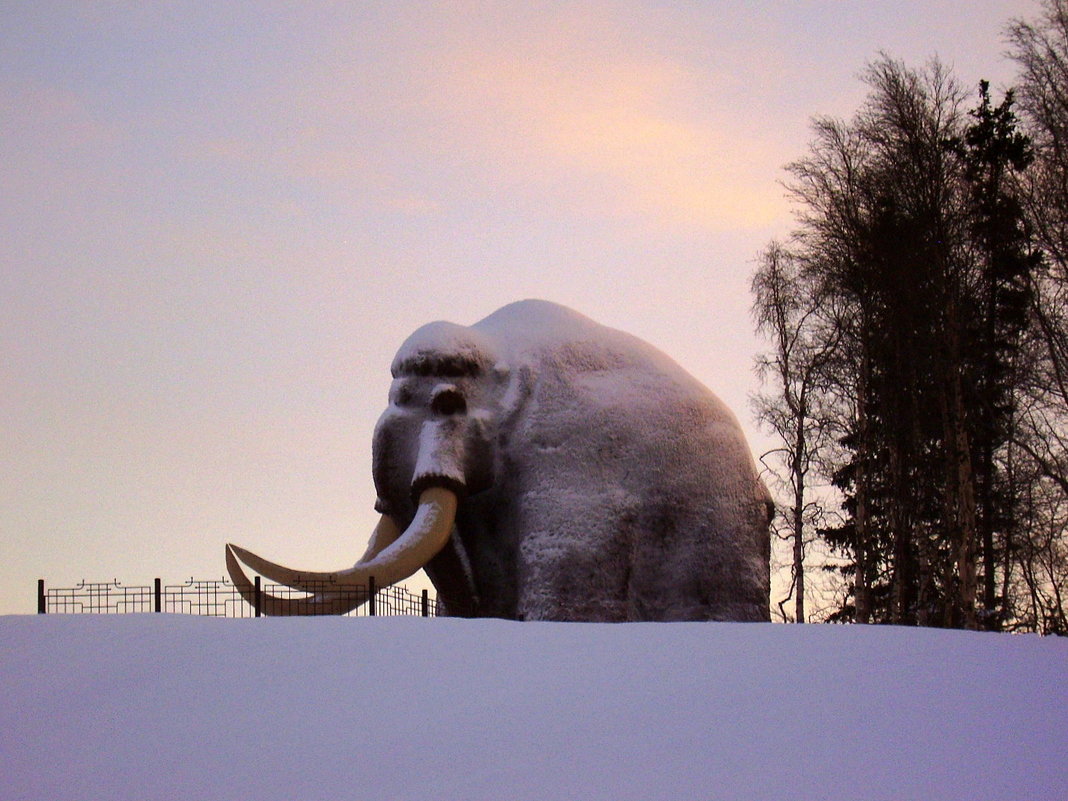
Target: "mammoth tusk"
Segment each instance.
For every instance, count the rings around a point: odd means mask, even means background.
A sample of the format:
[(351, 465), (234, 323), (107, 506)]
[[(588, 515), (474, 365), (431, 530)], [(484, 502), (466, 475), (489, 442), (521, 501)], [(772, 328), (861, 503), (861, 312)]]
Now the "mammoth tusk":
[[(320, 594), (304, 599), (284, 599), (267, 592), (261, 591), (259, 600), (262, 613), (271, 616), (289, 616), (345, 614), (367, 599), (358, 596), (350, 597), (339, 594)], [(256, 606), (256, 593), (253, 585), (242, 570), (229, 544), (226, 549), (226, 563), (228, 572), (235, 587), (244, 600), (252, 606)]]
[(401, 532), (393, 518), (388, 515), (382, 515), (373, 531), (366, 550), (357, 563), (369, 560), (376, 556), (400, 537)]
[(350, 569), (333, 572), (298, 571), (276, 564), (232, 544), (227, 545), (228, 569), (231, 554), (253, 570), (270, 580), (312, 593), (323, 593), (325, 588), (343, 590), (367, 585), (373, 577), (378, 587), (385, 587), (409, 577), (419, 570), (443, 548), (451, 535), (457, 504), (456, 493), (442, 487), (430, 487), (421, 493), (417, 511), (411, 523), (402, 534), (396, 535), (397, 528), (390, 518), (384, 516), (372, 537), (372, 541), (363, 559)]
[(291, 569), (265, 559), (239, 546), (228, 544), (227, 551), (258, 573), (269, 580), (311, 593), (321, 592), (339, 584), (352, 585), (367, 582), (345, 581), (345, 576), (355, 570), (361, 563), (373, 558), (400, 537), (400, 531), (391, 517), (383, 515), (372, 534), (367, 550), (352, 569), (333, 572), (321, 572)]

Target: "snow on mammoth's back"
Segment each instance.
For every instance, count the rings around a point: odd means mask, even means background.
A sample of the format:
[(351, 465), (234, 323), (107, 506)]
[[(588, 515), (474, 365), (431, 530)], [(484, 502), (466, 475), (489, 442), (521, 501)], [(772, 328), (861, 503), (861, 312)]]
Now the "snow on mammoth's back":
[(680, 404), (687, 407), (700, 406), (715, 419), (736, 427), (737, 419), (712, 391), (691, 375), (669, 356), (638, 337), (602, 324), (566, 306), (545, 300), (527, 299), (506, 305), (470, 327), (496, 346), (500, 363), (508, 369), (529, 369), (538, 364), (552, 364), (566, 381), (588, 382), (596, 375), (598, 391), (623, 403), (638, 404), (654, 396), (659, 404)]
[(622, 366), (643, 366), (661, 371), (677, 380), (687, 379), (699, 387), (703, 387), (666, 354), (635, 336), (607, 326), (565, 306), (544, 300), (530, 299), (507, 304), (471, 327), (482, 332), (503, 345), (508, 358), (521, 362), (529, 362), (534, 354), (545, 355), (558, 351), (594, 344), (606, 351), (604, 369)]

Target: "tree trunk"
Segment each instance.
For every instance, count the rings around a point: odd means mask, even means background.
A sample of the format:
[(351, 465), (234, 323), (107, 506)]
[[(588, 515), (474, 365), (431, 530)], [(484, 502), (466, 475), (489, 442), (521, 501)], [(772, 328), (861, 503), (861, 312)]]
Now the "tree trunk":
[(806, 413), (803, 405), (797, 416), (796, 425), (796, 437), (793, 470), (794, 496), (793, 519), (793, 562), (795, 581), (795, 623), (805, 623), (805, 588), (803, 531), (804, 527), (804, 467), (802, 463), (802, 454), (804, 454)]
[(895, 624), (904, 625), (910, 623), (909, 595), (911, 576), (910, 534), (906, 526), (904, 512), (905, 499), (902, 492), (902, 476), (901, 457), (898, 443), (892, 443), (889, 456), (889, 469), (893, 497), (890, 504), (889, 515), (889, 522), (894, 545), (893, 572), (893, 610), (892, 619)]
[(945, 381), (941, 391), (943, 410), (943, 435), (947, 458), (946, 504), (950, 541), (955, 544), (957, 577), (957, 604), (964, 628), (977, 630), (976, 602), (978, 595), (976, 502), (975, 481), (960, 371), (959, 343), (960, 333), (957, 302), (951, 297), (946, 308), (946, 360), (944, 366)]
[(854, 531), (856, 540), (854, 556), (856, 569), (854, 580), (855, 623), (870, 624), (871, 609), (870, 576), (868, 566), (869, 519), (868, 514), (869, 479), (867, 466), (869, 444), (867, 406), (867, 373), (869, 362), (866, 351), (862, 355), (857, 387), (857, 429), (858, 439), (855, 455), (857, 466), (855, 489)]
[(997, 612), (996, 557), (994, 546), (994, 505), (993, 488), (994, 464), (992, 443), (988, 441), (983, 443), (981, 481), (978, 485), (978, 506), (981, 513), (978, 521), (982, 540), (983, 582), (983, 605), (985, 615), (983, 629), (998, 630), (1000, 616)]

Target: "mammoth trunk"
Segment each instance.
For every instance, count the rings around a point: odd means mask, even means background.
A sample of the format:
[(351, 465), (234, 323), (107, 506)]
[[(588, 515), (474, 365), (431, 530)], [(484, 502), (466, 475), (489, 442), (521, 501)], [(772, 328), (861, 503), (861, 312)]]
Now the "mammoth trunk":
[(462, 497), (466, 489), (464, 465), (465, 461), (465, 450), (464, 445), (466, 424), (462, 418), (447, 417), (426, 422), (420, 430), (418, 455), (411, 483), (411, 496), (416, 499), (426, 488), (433, 486), (445, 487)]

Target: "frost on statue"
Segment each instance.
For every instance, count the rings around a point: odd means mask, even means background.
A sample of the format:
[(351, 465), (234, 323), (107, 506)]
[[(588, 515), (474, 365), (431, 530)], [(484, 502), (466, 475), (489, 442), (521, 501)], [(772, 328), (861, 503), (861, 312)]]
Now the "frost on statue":
[[(378, 423), (373, 441), (373, 472), (381, 518), (366, 553), (352, 569), (330, 573), (296, 571), (271, 563), (237, 546), (227, 545), (227, 564), (233, 580), (248, 594), (250, 585), (237, 560), (273, 581), (316, 593), (327, 580), (337, 587), (398, 582), (424, 567), (450, 615), (536, 620), (603, 621), (711, 620), (760, 621), (769, 620), (769, 502), (736, 419), (716, 397), (669, 358), (645, 342), (550, 302), (530, 300), (508, 305), (469, 328), (439, 321), (420, 328), (403, 344), (393, 362), (389, 404)], [(312, 603), (318, 610), (343, 612), (355, 606), (352, 595), (319, 591)], [(306, 612), (310, 604), (267, 596), (263, 607), (270, 615)]]

